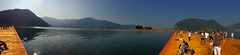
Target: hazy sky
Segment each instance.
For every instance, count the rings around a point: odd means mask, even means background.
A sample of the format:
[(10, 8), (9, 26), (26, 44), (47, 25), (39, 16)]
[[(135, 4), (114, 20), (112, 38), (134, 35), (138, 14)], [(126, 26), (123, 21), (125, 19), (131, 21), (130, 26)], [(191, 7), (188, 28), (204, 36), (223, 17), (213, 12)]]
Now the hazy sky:
[(85, 17), (93, 17), (97, 19), (104, 20), (108, 20), (116, 23), (123, 24), (141, 24), (145, 26), (151, 26), (156, 29), (171, 27), (177, 22), (184, 19), (194, 17), (194, 18), (207, 19), (214, 19), (221, 24), (225, 26), (234, 24), (240, 22), (240, 0), (210, 0), (212, 1), (206, 0), (198, 0), (200, 1), (194, 0), (0, 0), (0, 10), (14, 9), (16, 8), (25, 9), (29, 9), (34, 12), (37, 16), (42, 17), (47, 16), (56, 18), (61, 19), (79, 19)]

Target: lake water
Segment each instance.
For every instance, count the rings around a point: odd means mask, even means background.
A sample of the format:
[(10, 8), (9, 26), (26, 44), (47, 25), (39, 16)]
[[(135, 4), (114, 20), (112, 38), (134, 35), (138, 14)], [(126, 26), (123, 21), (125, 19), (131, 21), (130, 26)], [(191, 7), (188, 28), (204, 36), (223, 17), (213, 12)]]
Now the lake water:
[(133, 31), (115, 31), (95, 30), (77, 29), (63, 28), (45, 27), (25, 28), (21, 28), (17, 27), (17, 31), (27, 52), (29, 55), (33, 55), (34, 51), (39, 53), (39, 55), (158, 55), (167, 42), (173, 34), (173, 32), (153, 32)]
[[(240, 32), (234, 32), (234, 38), (236, 39), (240, 39)], [(231, 32), (226, 33), (228, 34), (227, 37), (230, 38), (231, 38)]]

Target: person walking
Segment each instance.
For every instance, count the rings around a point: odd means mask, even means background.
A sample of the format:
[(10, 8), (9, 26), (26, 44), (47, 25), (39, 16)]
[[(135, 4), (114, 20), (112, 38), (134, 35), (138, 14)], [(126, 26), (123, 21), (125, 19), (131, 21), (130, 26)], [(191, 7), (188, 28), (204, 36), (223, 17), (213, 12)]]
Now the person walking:
[(225, 36), (226, 36), (224, 31), (222, 34), (222, 36), (225, 40)]
[(205, 42), (207, 46), (207, 42), (209, 35), (208, 31), (205, 31)]
[(202, 30), (201, 34), (200, 32), (201, 36), (201, 45), (205, 46), (204, 45), (203, 42), (204, 44), (204, 31)]
[(214, 51), (214, 55), (221, 55), (221, 47), (223, 46), (225, 41), (221, 35), (219, 34), (219, 30), (216, 30), (215, 35), (216, 35), (213, 41)]
[(188, 32), (188, 38), (190, 42), (191, 35), (191, 31)]
[(213, 40), (215, 36), (214, 32), (212, 32), (212, 36), (211, 40)]
[(212, 35), (214, 34), (210, 32), (209, 31), (210, 36), (209, 34), (209, 40), (210, 42), (213, 38)]
[(234, 38), (234, 33), (232, 31), (231, 35), (232, 41)]

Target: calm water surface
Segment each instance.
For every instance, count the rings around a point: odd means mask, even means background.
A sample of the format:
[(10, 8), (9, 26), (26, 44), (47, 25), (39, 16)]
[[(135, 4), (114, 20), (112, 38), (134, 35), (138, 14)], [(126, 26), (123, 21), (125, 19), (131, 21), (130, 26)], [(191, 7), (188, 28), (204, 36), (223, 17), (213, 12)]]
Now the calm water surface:
[[(240, 32), (234, 32), (234, 38), (236, 39), (240, 39)], [(228, 34), (227, 37), (230, 38), (231, 38), (231, 32), (226, 33)]]
[(23, 28), (17, 27), (17, 30), (20, 37), (25, 47), (27, 52), (29, 55), (33, 55), (34, 52), (38, 52), (39, 55), (158, 55), (159, 53), (170, 38), (172, 36), (173, 32), (152, 32), (132, 31), (113, 31), (95, 30), (77, 29), (61, 28), (47, 27)]

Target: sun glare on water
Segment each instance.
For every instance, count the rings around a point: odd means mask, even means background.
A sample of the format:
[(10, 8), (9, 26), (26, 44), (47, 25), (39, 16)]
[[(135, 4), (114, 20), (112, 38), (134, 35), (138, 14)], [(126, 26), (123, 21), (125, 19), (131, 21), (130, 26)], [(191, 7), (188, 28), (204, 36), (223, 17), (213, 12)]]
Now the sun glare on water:
[(32, 27), (35, 28), (42, 28), (40, 27)]

